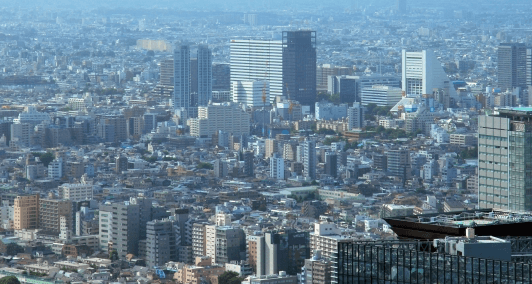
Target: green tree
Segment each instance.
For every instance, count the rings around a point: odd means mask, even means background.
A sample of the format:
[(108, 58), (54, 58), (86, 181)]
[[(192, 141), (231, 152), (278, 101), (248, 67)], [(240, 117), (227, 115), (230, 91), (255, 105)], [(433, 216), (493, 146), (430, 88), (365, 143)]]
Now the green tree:
[(24, 252), (24, 248), (21, 246), (15, 243), (8, 243), (6, 247), (6, 254), (9, 255), (13, 256), (18, 254)]
[(13, 276), (5, 276), (7, 277), (0, 278), (0, 284), (19, 284), (21, 283), (18, 279), (17, 277)]
[(115, 261), (119, 259), (119, 257), (116, 249), (113, 249), (109, 254), (109, 259), (112, 259), (110, 260)]
[(196, 168), (201, 169), (207, 169), (212, 170), (214, 168), (212, 164), (203, 162), (202, 162), (198, 163), (198, 164)]
[(36, 152), (34, 152), (32, 153), (34, 157), (38, 157), (45, 167), (47, 167), (49, 163), (53, 161), (55, 158), (55, 157), (54, 153), (50, 152), (42, 153)]
[(231, 271), (226, 271), (218, 277), (218, 284), (238, 284), (242, 283), (243, 279), (244, 278), (239, 277), (239, 274), (235, 272)]

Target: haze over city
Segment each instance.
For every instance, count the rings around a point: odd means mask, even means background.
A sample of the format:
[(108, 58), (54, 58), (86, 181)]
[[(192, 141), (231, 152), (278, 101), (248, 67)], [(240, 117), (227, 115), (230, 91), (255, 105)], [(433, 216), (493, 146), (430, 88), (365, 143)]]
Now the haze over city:
[(532, 221), (532, 7), (529, 1), (456, 1), (398, 0), (282, 1), (278, 0), (184, 1), (0, 1), (0, 283), (88, 283), (271, 284), (386, 283), (531, 283)]

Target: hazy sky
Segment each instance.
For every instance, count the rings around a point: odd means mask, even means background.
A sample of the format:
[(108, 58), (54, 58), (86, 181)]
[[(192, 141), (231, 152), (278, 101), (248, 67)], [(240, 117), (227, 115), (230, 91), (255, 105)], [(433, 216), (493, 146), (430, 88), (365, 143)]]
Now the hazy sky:
[[(269, 7), (273, 9), (304, 9), (310, 7), (326, 7), (339, 9), (340, 11), (346, 8), (351, 7), (357, 2), (363, 6), (371, 5), (377, 7), (390, 7), (395, 6), (396, 0), (338, 0), (334, 1), (320, 0), (209, 0), (114, 0), (110, 1), (106, 0), (92, 0), (88, 1), (74, 0), (0, 0), (0, 5), (4, 7), (8, 6), (31, 7), (40, 6), (44, 7), (81, 8), (79, 9), (102, 7), (126, 7), (130, 8), (141, 7), (151, 7), (180, 9), (223, 10), (261, 10), (265, 7)], [(480, 13), (479, 7), (497, 5), (502, 5), (507, 7), (511, 4), (526, 4), (530, 5), (530, 0), (450, 0), (444, 1), (422, 0), (407, 0), (408, 6), (425, 7), (442, 7), (454, 9), (462, 9), (470, 7)]]

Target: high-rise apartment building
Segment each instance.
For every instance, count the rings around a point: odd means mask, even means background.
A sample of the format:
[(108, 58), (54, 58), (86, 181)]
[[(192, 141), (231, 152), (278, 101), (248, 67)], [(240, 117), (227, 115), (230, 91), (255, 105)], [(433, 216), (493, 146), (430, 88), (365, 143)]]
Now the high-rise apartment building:
[(298, 101), (302, 105), (310, 106), (313, 109), (316, 101), (316, 36), (316, 31), (301, 31), (284, 31), (282, 37), (282, 62), (283, 66), (282, 70), (283, 78), (283, 94), (289, 99)]
[(17, 196), (14, 202), (14, 230), (31, 229), (37, 229), (39, 225), (39, 195), (32, 195), (30, 196)]
[(268, 158), (270, 159), (270, 177), (276, 179), (280, 180), (284, 179), (284, 159), (278, 153), (274, 153), (272, 157)]
[(359, 103), (353, 103), (353, 106), (349, 108), (348, 109), (347, 113), (348, 117), (348, 129), (350, 130), (355, 129), (359, 129), (363, 127), (364, 127), (365, 115), (365, 107), (364, 107)]
[(170, 58), (169, 59), (165, 59), (160, 62), (160, 85), (174, 87), (174, 60)]
[(111, 249), (116, 250), (121, 259), (125, 258), (128, 253), (138, 255), (139, 249), (139, 241), (146, 239), (146, 224), (153, 219), (165, 218), (167, 215), (156, 211), (150, 199), (142, 198), (131, 198), (130, 201), (119, 203), (101, 205), (99, 209), (99, 227), (100, 249), (107, 252)]
[(199, 106), (203, 106), (207, 105), (212, 98), (212, 80), (213, 76), (212, 63), (212, 53), (208, 46), (204, 45), (199, 45), (197, 52), (197, 93), (198, 97), (197, 104)]
[(502, 91), (510, 90), (511, 91), (516, 87), (523, 89), (527, 86), (527, 46), (523, 43), (501, 43), (498, 48), (498, 65), (497, 70), (498, 84)]
[(406, 149), (398, 149), (394, 150), (390, 150), (386, 153), (387, 159), (387, 170), (390, 176), (395, 176), (400, 178), (404, 181), (409, 178), (410, 174), (408, 170), (409, 160), (410, 160), (409, 151)]
[(175, 48), (174, 53), (174, 89), (173, 106), (174, 110), (180, 114), (182, 119), (187, 118), (190, 111), (190, 65), (190, 47), (187, 45), (180, 45)]
[(250, 131), (250, 115), (240, 108), (237, 104), (226, 103), (220, 104), (217, 103), (206, 106), (202, 106), (198, 107), (198, 117), (189, 119), (188, 123), (190, 127), (190, 132), (191, 136), (204, 138), (211, 137), (220, 130), (235, 135), (249, 135)]
[(147, 222), (146, 229), (147, 234), (146, 243), (146, 262), (148, 267), (161, 266), (165, 265), (169, 261), (179, 261), (179, 247), (181, 243), (179, 226), (173, 215), (167, 219), (159, 220), (155, 220)]
[(403, 50), (402, 53), (402, 89), (406, 94), (407, 96), (416, 97), (426, 94), (432, 94), (434, 88), (448, 89), (452, 93), (454, 90), (447, 75), (433, 51), (429, 50), (425, 50), (414, 52)]
[(532, 167), (529, 162), (532, 158), (532, 108), (514, 108), (512, 109), (501, 109), (489, 116), (479, 116), (478, 130), (479, 134), (478, 141), (479, 161), (478, 172), (478, 195), (480, 208), (492, 208), (516, 211), (532, 211), (532, 182), (528, 177)]
[(48, 234), (59, 235), (61, 229), (60, 218), (65, 217), (68, 227), (71, 231), (73, 228), (73, 215), (72, 211), (73, 207), (72, 201), (66, 200), (44, 199), (39, 199), (39, 228), (44, 232)]
[(273, 103), (276, 96), (283, 96), (283, 47), (281, 41), (267, 40), (231, 40), (230, 46), (231, 68), (230, 66), (231, 82), (238, 81), (267, 80), (270, 84), (270, 95), (269, 102)]
[(316, 167), (317, 163), (316, 152), (316, 142), (311, 140), (307, 140), (302, 143), (303, 159), (303, 175), (304, 177), (309, 179), (314, 180), (316, 179)]

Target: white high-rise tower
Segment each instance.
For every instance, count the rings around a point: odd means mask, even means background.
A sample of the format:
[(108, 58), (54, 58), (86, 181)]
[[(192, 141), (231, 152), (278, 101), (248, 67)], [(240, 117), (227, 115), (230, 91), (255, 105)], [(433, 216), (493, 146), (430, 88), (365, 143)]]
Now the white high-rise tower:
[(402, 90), (410, 97), (418, 97), (425, 94), (432, 94), (435, 88), (449, 89), (450, 93), (454, 91), (448, 77), (436, 56), (431, 50), (425, 50), (417, 52), (409, 52), (403, 49), (402, 54)]

